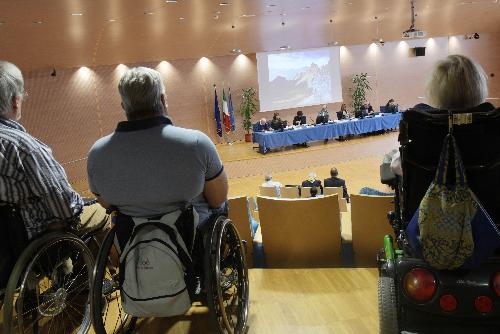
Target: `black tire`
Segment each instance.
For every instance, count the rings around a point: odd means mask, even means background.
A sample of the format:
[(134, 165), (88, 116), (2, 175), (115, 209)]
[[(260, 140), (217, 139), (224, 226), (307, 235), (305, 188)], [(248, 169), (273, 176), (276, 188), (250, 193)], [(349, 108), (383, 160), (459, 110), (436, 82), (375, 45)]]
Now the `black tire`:
[[(98, 253), (93, 273), (90, 299), (92, 323), (97, 334), (118, 333), (131, 333), (135, 327), (137, 318), (125, 314), (122, 307), (118, 280), (119, 266), (117, 260), (111, 253), (115, 235), (116, 226), (110, 229), (105, 238)], [(117, 314), (117, 319), (108, 316), (110, 308), (116, 308)]]
[(395, 288), (394, 279), (390, 277), (386, 277), (380, 276), (378, 282), (378, 298), (379, 320), (379, 334), (400, 334), (399, 327), (397, 309), (396, 289)]
[(41, 236), (30, 243), (18, 259), (9, 278), (4, 301), (4, 333), (8, 334), (17, 333), (56, 333), (64, 334), (69, 333), (86, 334), (90, 328), (90, 312), (89, 301), (90, 283), (94, 261), (92, 254), (83, 241), (73, 234), (64, 232), (51, 232)]
[(206, 237), (205, 244), (208, 249), (205, 253), (205, 284), (207, 296), (207, 302), (212, 324), (216, 333), (221, 334), (241, 334), (246, 332), (247, 328), (249, 297), (248, 271), (246, 266), (244, 248), (238, 233), (236, 229), (229, 219), (220, 216), (215, 222), (213, 227)]

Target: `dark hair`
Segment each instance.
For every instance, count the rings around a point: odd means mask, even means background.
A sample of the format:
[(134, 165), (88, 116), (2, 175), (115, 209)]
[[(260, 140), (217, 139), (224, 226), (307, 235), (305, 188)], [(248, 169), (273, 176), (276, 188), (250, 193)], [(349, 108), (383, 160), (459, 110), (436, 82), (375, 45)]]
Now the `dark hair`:
[(304, 113), (300, 110), (298, 111), (297, 112), (297, 116), (302, 116), (303, 114)]
[(275, 120), (279, 118), (279, 113), (277, 112), (275, 112), (273, 116), (273, 120)]
[(330, 173), (332, 177), (336, 177), (338, 174), (338, 170), (334, 167), (332, 167), (330, 171)]
[(318, 193), (318, 191), (317, 187), (311, 187), (310, 192), (311, 197), (316, 197)]

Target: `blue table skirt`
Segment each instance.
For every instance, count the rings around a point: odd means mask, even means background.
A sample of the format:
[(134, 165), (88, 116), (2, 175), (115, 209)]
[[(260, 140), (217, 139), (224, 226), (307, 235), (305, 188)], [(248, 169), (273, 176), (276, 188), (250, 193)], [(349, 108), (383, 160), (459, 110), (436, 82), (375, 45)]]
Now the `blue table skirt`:
[(370, 118), (332, 123), (310, 127), (301, 128), (280, 132), (261, 132), (253, 133), (253, 142), (258, 144), (262, 147), (269, 148), (296, 144), (327, 139), (336, 138), (340, 136), (362, 134), (377, 131), (398, 128), (401, 116), (400, 112), (395, 114), (387, 114)]

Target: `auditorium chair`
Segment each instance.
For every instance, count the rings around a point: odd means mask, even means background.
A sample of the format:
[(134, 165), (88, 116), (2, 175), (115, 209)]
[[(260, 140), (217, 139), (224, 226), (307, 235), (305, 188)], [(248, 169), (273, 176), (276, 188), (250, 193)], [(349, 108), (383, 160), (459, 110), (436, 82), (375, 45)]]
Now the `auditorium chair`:
[(299, 191), (298, 187), (280, 187), (280, 197), (285, 198), (299, 198)]
[(236, 227), (238, 231), (240, 238), (244, 244), (245, 250), (246, 259), (247, 267), (250, 268), (252, 267), (253, 259), (253, 242), (251, 230), (251, 226), (249, 218), (250, 210), (248, 206), (248, 200), (246, 196), (240, 196), (236, 197), (228, 198), (228, 216)]
[(257, 197), (264, 250), (267, 266), (273, 268), (333, 267), (340, 266), (341, 236), (340, 216), (337, 195), (305, 199), (289, 199), (262, 197)]
[(259, 192), (261, 196), (276, 197), (277, 197), (277, 189), (274, 187), (267, 187), (259, 186)]
[(354, 260), (356, 267), (377, 267), (377, 262), (376, 255), (380, 247), (380, 242), (386, 234), (394, 235), (392, 228), (387, 222), (387, 213), (394, 208), (394, 198), (387, 196), (374, 196), (351, 194), (351, 212), (352, 234), (352, 244), (354, 255)]
[(338, 195), (340, 211), (342, 212), (346, 212), (348, 211), (347, 206), (347, 201), (343, 196), (343, 188), (341, 187), (324, 187), (323, 192), (324, 190), (324, 195), (331, 195), (336, 194)]
[(301, 187), (300, 197), (303, 198), (307, 198), (311, 197), (310, 193), (311, 187)]

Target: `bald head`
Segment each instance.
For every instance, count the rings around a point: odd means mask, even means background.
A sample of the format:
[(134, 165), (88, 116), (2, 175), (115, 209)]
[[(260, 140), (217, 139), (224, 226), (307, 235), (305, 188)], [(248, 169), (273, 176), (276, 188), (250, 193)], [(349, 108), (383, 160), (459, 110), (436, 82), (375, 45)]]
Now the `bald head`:
[(21, 104), (24, 92), (24, 80), (21, 72), (17, 66), (7, 61), (0, 61), (0, 117), (3, 118), (14, 119), (16, 120), (20, 118), (21, 112)]

